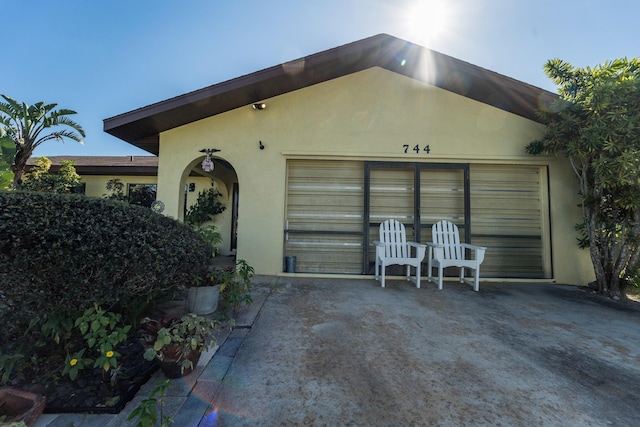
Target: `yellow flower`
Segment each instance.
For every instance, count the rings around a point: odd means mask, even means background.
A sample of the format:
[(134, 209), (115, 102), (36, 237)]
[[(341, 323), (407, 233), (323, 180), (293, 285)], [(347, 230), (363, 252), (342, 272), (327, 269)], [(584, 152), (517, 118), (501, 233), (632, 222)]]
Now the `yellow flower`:
[(114, 356), (114, 352), (112, 351), (107, 351), (106, 353), (106, 357), (109, 358), (110, 358)]
[(78, 359), (74, 359), (76, 358), (72, 359), (71, 359), (69, 363), (71, 365), (69, 366), (74, 366), (78, 363)]

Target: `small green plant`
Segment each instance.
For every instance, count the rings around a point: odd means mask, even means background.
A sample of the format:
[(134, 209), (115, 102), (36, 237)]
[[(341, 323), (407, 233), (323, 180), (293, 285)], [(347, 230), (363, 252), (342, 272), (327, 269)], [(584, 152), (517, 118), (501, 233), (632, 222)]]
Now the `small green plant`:
[(212, 257), (218, 254), (220, 250), (218, 246), (223, 240), (221, 235), (217, 227), (212, 224), (207, 225), (199, 225), (194, 227), (194, 229), (199, 236), (210, 246)]
[(237, 260), (234, 271), (215, 271), (210, 274), (210, 280), (216, 280), (221, 284), (220, 291), (224, 301), (231, 310), (233, 319), (237, 316), (240, 308), (242, 304), (250, 305), (252, 303), (251, 288), (251, 280), (255, 274), (254, 268), (249, 265), (245, 260)]
[[(95, 304), (75, 320), (72, 330), (68, 326), (70, 320), (55, 316), (43, 324), (42, 329), (43, 333), (59, 344), (61, 339), (70, 340), (74, 328), (79, 332), (86, 346), (79, 349), (72, 354), (67, 354), (62, 374), (69, 375), (70, 379), (75, 380), (79, 372), (93, 363), (93, 367), (101, 367), (106, 372), (117, 367), (117, 358), (121, 356), (115, 349), (117, 345), (125, 341), (132, 326), (128, 325), (121, 326), (121, 314), (107, 311)], [(88, 349), (98, 355), (94, 358), (84, 356)]]
[(155, 388), (151, 392), (148, 398), (144, 399), (140, 403), (130, 414), (127, 418), (127, 421), (138, 419), (134, 427), (155, 427), (159, 421), (159, 427), (166, 427), (173, 424), (174, 420), (169, 416), (163, 414), (164, 405), (167, 389), (170, 385), (170, 380), (166, 380), (157, 383)]
[[(147, 318), (143, 322), (140, 330), (144, 345), (147, 347), (144, 354), (146, 360), (159, 359), (157, 360), (174, 359), (180, 366), (182, 372), (186, 368), (193, 369), (193, 364), (188, 358), (191, 352), (196, 351), (200, 352), (208, 350), (216, 344), (214, 332), (219, 331), (223, 325), (220, 321), (207, 318), (190, 313), (178, 318), (156, 320)], [(229, 323), (228, 327), (233, 327), (233, 323)]]
[(75, 322), (75, 327), (77, 327), (85, 340), (88, 348), (97, 350), (99, 355), (94, 362), (94, 367), (101, 366), (104, 371), (108, 371), (112, 367), (117, 367), (117, 359), (120, 355), (115, 349), (117, 345), (125, 341), (131, 329), (131, 325), (120, 326), (121, 318), (120, 314), (107, 311), (95, 304), (94, 307), (87, 309)]
[(6, 384), (9, 380), (14, 370), (15, 369), (20, 372), (22, 371), (22, 366), (24, 363), (24, 354), (20, 353), (5, 353), (0, 351), (0, 384)]

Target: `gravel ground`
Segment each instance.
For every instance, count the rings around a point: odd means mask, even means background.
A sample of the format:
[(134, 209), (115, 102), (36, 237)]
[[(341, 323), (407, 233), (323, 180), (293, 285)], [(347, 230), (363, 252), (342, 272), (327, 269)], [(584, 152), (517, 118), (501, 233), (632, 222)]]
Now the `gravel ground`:
[(400, 425), (461, 426), (636, 426), (640, 425), (640, 313), (636, 303), (621, 304), (599, 298), (585, 289), (559, 285), (482, 283), (479, 294), (463, 284), (446, 283), (443, 292), (425, 281), (421, 290), (404, 281), (389, 281), (384, 290), (374, 280), (282, 279), (275, 285), (237, 355), (213, 403), (217, 411), (214, 424), (234, 426), (313, 425), (393, 426)]

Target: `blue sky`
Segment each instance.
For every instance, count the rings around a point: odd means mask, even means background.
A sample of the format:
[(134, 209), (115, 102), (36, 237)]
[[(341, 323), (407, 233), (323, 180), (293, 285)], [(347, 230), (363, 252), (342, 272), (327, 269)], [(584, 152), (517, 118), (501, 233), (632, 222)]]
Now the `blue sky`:
[(77, 111), (75, 118), (88, 133), (83, 146), (73, 141), (45, 143), (34, 155), (143, 155), (147, 153), (103, 132), (103, 119), (236, 77), (380, 33), (386, 33), (554, 92), (555, 87), (541, 69), (548, 59), (558, 57), (580, 67), (593, 66), (615, 58), (640, 56), (637, 27), (640, 16), (640, 2), (632, 0), (325, 0), (312, 2), (305, 0), (109, 0), (0, 0), (3, 34), (3, 52), (0, 64), (0, 93), (31, 104), (39, 101), (54, 102), (60, 107)]

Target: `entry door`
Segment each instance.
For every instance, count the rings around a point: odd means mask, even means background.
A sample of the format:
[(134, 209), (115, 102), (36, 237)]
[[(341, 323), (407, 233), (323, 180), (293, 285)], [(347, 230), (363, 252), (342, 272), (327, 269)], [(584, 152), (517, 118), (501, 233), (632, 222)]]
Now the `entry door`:
[(363, 269), (366, 274), (372, 271), (372, 266), (375, 260), (375, 252), (371, 242), (379, 239), (379, 224), (388, 219), (396, 219), (404, 224), (407, 234), (407, 240), (422, 242), (431, 241), (430, 231), (434, 222), (445, 219), (457, 224), (466, 242), (470, 242), (470, 225), (469, 168), (467, 164), (441, 164), (366, 162), (365, 167), (365, 211), (363, 228), (366, 241), (364, 245), (365, 252)]

